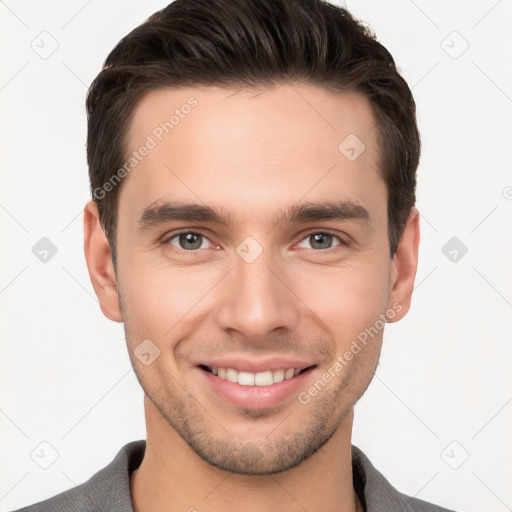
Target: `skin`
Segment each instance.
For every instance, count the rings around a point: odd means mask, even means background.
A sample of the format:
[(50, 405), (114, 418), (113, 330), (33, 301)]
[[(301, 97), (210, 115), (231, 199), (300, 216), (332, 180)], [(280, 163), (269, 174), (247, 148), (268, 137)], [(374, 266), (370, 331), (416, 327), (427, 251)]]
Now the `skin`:
[[(84, 211), (85, 253), (91, 280), (104, 314), (113, 321), (124, 322), (128, 349), (135, 373), (145, 392), (144, 402), (147, 430), (147, 448), (141, 467), (130, 476), (135, 511), (239, 510), (241, 502), (247, 512), (275, 510), (352, 511), (363, 510), (353, 487), (351, 440), (354, 405), (368, 387), (377, 366), (382, 342), (382, 328), (307, 405), (297, 400), (297, 393), (273, 407), (263, 410), (234, 406), (212, 391), (196, 363), (210, 357), (242, 354), (248, 358), (275, 355), (299, 357), (315, 364), (300, 391), (307, 391), (362, 332), (391, 310), (395, 314), (388, 321), (399, 321), (408, 311), (416, 272), (419, 237), (419, 214), (412, 208), (397, 253), (390, 258), (387, 233), (387, 190), (380, 174), (374, 114), (366, 98), (358, 93), (332, 93), (312, 85), (295, 83), (264, 89), (236, 91), (213, 87), (168, 88), (150, 92), (137, 106), (130, 127), (130, 150), (139, 148), (156, 127), (193, 95), (199, 104), (128, 174), (119, 192), (117, 245), (118, 265), (116, 274), (94, 202), (88, 202)], [(149, 205), (171, 200), (205, 204), (230, 214), (229, 226), (199, 221), (171, 221), (144, 231), (137, 228), (138, 215)], [(345, 200), (365, 207), (370, 216), (369, 224), (354, 219), (309, 221), (297, 224), (275, 223), (274, 217), (280, 209), (303, 203)], [(349, 161), (337, 148), (348, 134), (355, 134), (367, 147), (355, 161)], [(161, 354), (147, 367), (133, 354), (136, 347), (147, 338), (159, 348)], [(235, 251), (248, 235), (258, 241), (263, 252), (250, 264)], [(186, 241), (169, 237), (182, 228), (204, 235), (199, 249), (191, 256)], [(312, 235), (325, 230), (335, 234), (318, 248)]]

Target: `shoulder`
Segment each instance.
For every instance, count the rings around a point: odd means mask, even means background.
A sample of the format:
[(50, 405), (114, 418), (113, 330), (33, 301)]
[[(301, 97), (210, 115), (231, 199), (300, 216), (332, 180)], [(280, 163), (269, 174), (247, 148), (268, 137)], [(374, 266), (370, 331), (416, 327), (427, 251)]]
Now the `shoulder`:
[(355, 489), (363, 503), (366, 512), (385, 512), (391, 510), (399, 512), (455, 512), (455, 511), (403, 494), (393, 487), (390, 483), (373, 465), (365, 454), (357, 447), (352, 444), (352, 461), (354, 484)]
[(56, 495), (48, 499), (17, 510), (12, 512), (133, 512), (131, 500), (129, 481), (130, 472), (140, 465), (145, 451), (145, 440), (131, 442), (123, 446), (109, 465), (97, 472), (87, 481), (73, 488)]

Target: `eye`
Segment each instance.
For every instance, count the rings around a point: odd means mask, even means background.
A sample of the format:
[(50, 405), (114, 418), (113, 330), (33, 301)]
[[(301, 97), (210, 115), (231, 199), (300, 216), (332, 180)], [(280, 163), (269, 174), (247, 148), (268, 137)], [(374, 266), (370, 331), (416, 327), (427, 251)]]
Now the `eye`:
[[(188, 230), (182, 230), (165, 237), (162, 243), (173, 247), (185, 253), (193, 253), (198, 250), (209, 248), (213, 243), (203, 234)], [(298, 247), (304, 247), (302, 244), (309, 243), (311, 247), (305, 247), (314, 250), (315, 252), (324, 251), (341, 246), (346, 246), (350, 245), (340, 237), (332, 233), (324, 231), (311, 233), (303, 238)]]
[(194, 251), (200, 249), (208, 248), (209, 240), (202, 234), (190, 231), (181, 231), (170, 236), (165, 239), (164, 242), (183, 251), (188, 252)]
[[(339, 237), (331, 233), (322, 231), (322, 232), (311, 233), (305, 237), (301, 242), (310, 241), (311, 247), (312, 249), (325, 250), (338, 246), (349, 245)], [(333, 240), (337, 239), (340, 243), (333, 245)]]

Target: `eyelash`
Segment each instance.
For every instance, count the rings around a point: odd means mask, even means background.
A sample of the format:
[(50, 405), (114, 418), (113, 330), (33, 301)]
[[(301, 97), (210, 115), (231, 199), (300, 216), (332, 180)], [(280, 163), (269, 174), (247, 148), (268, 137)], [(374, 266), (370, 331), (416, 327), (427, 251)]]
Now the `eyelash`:
[[(300, 241), (301, 242), (313, 235), (318, 234), (330, 235), (337, 239), (340, 243), (340, 244), (331, 248), (322, 250), (320, 249), (306, 249), (317, 254), (322, 254), (326, 253), (330, 254), (338, 249), (345, 247), (349, 247), (349, 242), (330, 230), (317, 230), (309, 233), (302, 237)], [(193, 234), (202, 236), (211, 243), (212, 243), (207, 236), (199, 231), (195, 231), (188, 229), (182, 229), (176, 231), (169, 235), (170, 234), (165, 235), (161, 242), (162, 245), (170, 245), (168, 242), (182, 234)], [(188, 256), (194, 256), (203, 249), (185, 250), (172, 246), (172, 252), (177, 251)]]

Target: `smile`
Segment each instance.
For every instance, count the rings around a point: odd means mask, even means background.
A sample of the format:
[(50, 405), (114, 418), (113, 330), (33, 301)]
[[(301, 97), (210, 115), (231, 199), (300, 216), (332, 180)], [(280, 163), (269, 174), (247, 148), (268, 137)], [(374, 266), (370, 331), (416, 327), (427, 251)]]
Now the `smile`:
[(266, 369), (263, 363), (254, 364), (253, 371), (249, 371), (251, 364), (238, 364), (246, 368), (236, 369), (232, 367), (211, 364), (201, 364), (196, 367), (206, 387), (214, 393), (212, 396), (214, 400), (226, 401), (234, 406), (252, 409), (268, 409), (292, 398), (303, 388), (312, 377), (312, 373), (316, 370), (317, 365), (308, 366), (295, 361), (303, 368), (281, 367), (277, 362), (267, 365), (273, 369)]
[(231, 368), (222, 368), (203, 366), (204, 369), (224, 380), (244, 386), (268, 386), (287, 380), (291, 379), (301, 373), (301, 369), (297, 368), (293, 368), (272, 370), (268, 370), (255, 373), (247, 371), (241, 371)]

